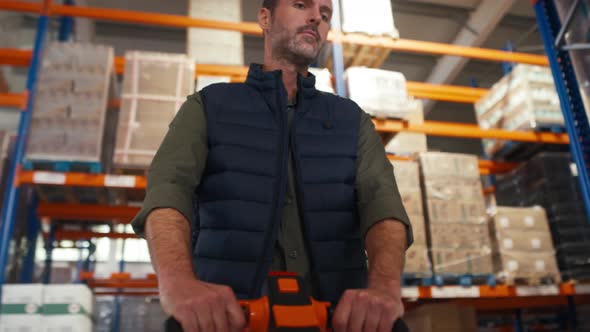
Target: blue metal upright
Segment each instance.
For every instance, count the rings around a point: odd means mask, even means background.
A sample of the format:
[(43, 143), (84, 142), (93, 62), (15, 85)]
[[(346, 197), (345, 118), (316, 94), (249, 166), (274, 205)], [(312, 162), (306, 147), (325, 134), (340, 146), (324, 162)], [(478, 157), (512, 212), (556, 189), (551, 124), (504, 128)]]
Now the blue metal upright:
[(346, 90), (344, 78), (344, 63), (343, 50), (342, 43), (340, 37), (342, 32), (341, 29), (341, 17), (340, 4), (339, 0), (332, 0), (333, 10), (333, 15), (331, 23), (332, 32), (336, 35), (336, 39), (332, 41), (332, 50), (333, 68), (335, 83), (335, 90), (337, 95), (344, 97), (346, 94)]
[(28, 203), (27, 228), (27, 250), (19, 280), (20, 283), (29, 283), (33, 282), (35, 266), (35, 258), (37, 246), (37, 241), (40, 229), (40, 225), (37, 208), (38, 200), (36, 192), (32, 192), (30, 196), (30, 202)]
[(578, 172), (578, 178), (580, 183), (581, 193), (586, 209), (588, 219), (590, 223), (590, 125), (586, 114), (579, 87), (568, 51), (556, 47), (555, 42), (561, 29), (561, 23), (554, 3), (550, 0), (538, 0), (534, 5), (540, 34), (541, 34), (554, 79), (564, 117), (570, 143), (570, 147)]
[(3, 202), (3, 208), (0, 221), (0, 300), (2, 293), (2, 288), (5, 282), (5, 272), (8, 260), (8, 256), (9, 246), (12, 236), (16, 219), (17, 206), (19, 193), (19, 186), (16, 181), (18, 174), (18, 170), (23, 158), (25, 150), (25, 146), (29, 131), (34, 104), (36, 81), (37, 83), (38, 73), (49, 25), (49, 9), (51, 4), (51, 0), (44, 0), (42, 12), (38, 20), (35, 40), (27, 81), (26, 88), (28, 93), (26, 109), (21, 113), (20, 117), (14, 154), (9, 169), (7, 181), (7, 186)]

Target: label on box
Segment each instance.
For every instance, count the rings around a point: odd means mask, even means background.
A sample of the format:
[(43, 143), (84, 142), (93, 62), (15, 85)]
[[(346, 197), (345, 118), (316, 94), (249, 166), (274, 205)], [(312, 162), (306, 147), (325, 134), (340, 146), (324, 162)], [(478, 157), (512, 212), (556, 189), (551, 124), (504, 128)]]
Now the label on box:
[(514, 247), (513, 240), (509, 238), (503, 240), (503, 245), (505, 249), (512, 249)]
[(420, 297), (419, 288), (417, 287), (403, 287), (402, 290), (402, 296), (403, 298), (416, 299)]
[(542, 260), (538, 260), (536, 261), (535, 262), (535, 269), (538, 271), (545, 271), (545, 262)]
[(575, 163), (571, 163), (570, 166), (571, 171), (573, 176), (576, 177), (578, 176), (578, 172), (577, 165)]
[(535, 221), (534, 217), (530, 216), (526, 216), (524, 219), (524, 222), (527, 227), (533, 227), (535, 223)]
[(555, 295), (559, 295), (559, 290), (557, 286), (553, 285), (546, 286), (520, 286), (516, 287), (517, 296), (538, 296)]
[(518, 262), (515, 260), (509, 260), (507, 263), (507, 267), (508, 271), (512, 271), (510, 272), (517, 271), (519, 267), (519, 266)]
[(469, 287), (457, 286), (444, 286), (442, 287), (432, 287), (431, 292), (432, 298), (472, 298), (480, 296), (480, 292), (478, 287), (474, 286)]
[(506, 228), (510, 227), (510, 222), (508, 218), (506, 217), (501, 217), (499, 221), (502, 228)]
[(129, 188), (134, 188), (136, 185), (136, 180), (135, 176), (107, 175), (106, 175), (104, 180), (104, 184), (106, 187)]
[(40, 184), (49, 184), (62, 185), (66, 183), (66, 175), (62, 173), (49, 172), (45, 172), (35, 171), (33, 177), (33, 183)]
[(532, 240), (531, 238), (531, 245), (533, 249), (537, 249), (541, 248), (541, 240), (537, 238), (533, 238)]

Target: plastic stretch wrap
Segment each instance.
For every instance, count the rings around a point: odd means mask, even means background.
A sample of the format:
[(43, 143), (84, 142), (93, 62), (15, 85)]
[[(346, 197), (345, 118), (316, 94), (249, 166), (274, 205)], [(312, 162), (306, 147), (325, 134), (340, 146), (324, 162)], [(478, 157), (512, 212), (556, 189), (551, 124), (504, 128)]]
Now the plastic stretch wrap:
[[(398, 155), (409, 155), (414, 153), (427, 152), (427, 138), (426, 134), (418, 133), (398, 132), (385, 147), (387, 153), (390, 153)], [(420, 125), (424, 124), (423, 104), (421, 100), (410, 99), (407, 104), (408, 110), (405, 120), (411, 125)]]
[(406, 118), (408, 114), (408, 100), (405, 76), (401, 73), (379, 69), (360, 67), (349, 67), (345, 72), (345, 79), (347, 83), (348, 93), (348, 97), (357, 103), (364, 111), (373, 116), (391, 118)]
[(116, 167), (133, 167), (144, 168), (148, 167), (168, 130), (168, 127), (181, 105), (194, 90), (194, 76), (195, 66), (187, 55), (130, 51), (125, 54), (126, 61), (123, 86), (121, 109), (117, 133), (114, 162)]
[(490, 229), (493, 239), (495, 272), (502, 278), (506, 278), (510, 282), (523, 278), (525, 282), (537, 282), (543, 278), (550, 278), (555, 281), (559, 281), (560, 277), (555, 255), (555, 251), (546, 214), (543, 208), (537, 206), (527, 208), (497, 207), (496, 215), (490, 223)]
[(459, 154), (428, 152), (419, 155), (428, 229), (429, 237), (429, 246), (432, 258), (434, 272), (441, 274), (488, 274), (493, 273), (491, 245), (481, 181), (478, 169), (478, 160), (476, 156)]
[(363, 33), (371, 35), (386, 35), (395, 38), (399, 38), (399, 33), (395, 26), (391, 0), (374, 0), (368, 5), (361, 1), (355, 0), (341, 0), (342, 24), (342, 31), (350, 33)]
[(406, 251), (406, 260), (404, 268), (404, 272), (422, 275), (429, 275), (431, 272), (431, 265), (428, 256), (426, 231), (420, 183), (418, 162), (412, 161), (391, 161), (393, 167), (397, 185), (402, 198), (404, 207), (409, 216), (414, 237), (414, 242), (410, 248)]
[(40, 72), (25, 159), (30, 160), (74, 161), (97, 162), (103, 161), (105, 148), (103, 139), (107, 117), (107, 105), (113, 76), (113, 48), (99, 45), (54, 42), (47, 46), (43, 59)]

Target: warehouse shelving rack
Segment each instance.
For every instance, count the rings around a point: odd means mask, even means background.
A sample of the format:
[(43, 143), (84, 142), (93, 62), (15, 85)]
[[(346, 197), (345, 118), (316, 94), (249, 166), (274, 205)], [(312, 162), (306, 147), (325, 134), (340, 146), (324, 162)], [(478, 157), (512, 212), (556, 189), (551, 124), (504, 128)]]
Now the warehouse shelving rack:
[[(71, 6), (54, 4), (49, 0), (38, 3), (4, 0), (0, 4), (0, 9), (40, 14), (34, 50), (0, 49), (0, 64), (30, 67), (26, 91), (19, 94), (0, 94), (0, 105), (21, 108), (22, 112), (15, 158), (10, 170), (10, 184), (7, 191), (0, 227), (0, 271), (4, 271), (7, 260), (7, 249), (15, 219), (14, 211), (19, 187), (25, 185), (47, 184), (61, 186), (73, 186), (142, 189), (147, 185), (145, 176), (43, 172), (36, 171), (26, 172), (20, 169), (31, 116), (38, 67), (50, 16), (80, 17), (183, 28), (196, 27), (231, 30), (254, 35), (262, 35), (257, 24), (222, 22), (189, 18), (182, 16), (88, 7)], [(530, 306), (564, 305), (574, 303), (590, 303), (590, 289), (584, 285), (569, 284), (523, 288), (505, 286), (441, 287), (404, 287), (404, 296), (409, 299), (446, 298), (455, 298), (459, 301), (470, 301), (477, 305), (499, 308), (500, 304), (489, 302), (494, 299), (504, 299), (503, 305), (517, 302), (519, 307)], [(384, 48), (394, 51), (443, 55), (452, 55), (497, 62), (510, 62), (540, 65), (551, 65), (554, 75), (560, 76), (563, 68), (554, 64), (556, 55), (549, 53), (549, 57), (537, 55), (402, 39), (395, 40), (383, 37), (370, 37), (354, 34), (345, 34), (333, 29), (328, 37), (337, 46), (346, 43)], [(514, 132), (502, 130), (484, 130), (472, 125), (426, 121), (424, 125), (410, 125), (403, 121), (382, 119), (373, 119), (376, 129), (385, 135), (403, 131), (417, 132), (432, 135), (471, 138), (484, 138), (552, 144), (570, 144), (576, 156), (579, 170), (587, 175), (588, 168), (583, 166), (577, 151), (582, 151), (579, 136), (572, 126), (568, 125), (568, 134), (525, 132)], [(135, 207), (44, 203), (40, 202), (37, 208), (40, 217), (60, 219), (98, 219), (128, 223), (137, 211)], [(472, 103), (485, 93), (486, 89), (408, 82), (408, 92), (416, 97), (464, 103)], [(198, 65), (195, 75), (208, 74), (229, 76), (235, 81), (244, 80), (247, 68), (215, 65)], [(102, 234), (59, 231), (52, 235), (57, 239), (86, 239), (90, 237), (106, 236), (112, 238), (128, 238), (134, 235), (116, 233)], [(134, 288), (133, 283), (137, 281), (119, 278), (104, 280), (90, 280), (89, 284), (101, 288)], [(516, 165), (489, 161), (480, 161), (480, 172), (485, 175), (504, 172), (511, 169)], [(335, 69), (336, 86), (343, 86), (342, 70)], [(122, 73), (125, 59), (117, 57), (115, 64), (118, 73)], [(563, 92), (558, 89), (562, 102), (571, 100), (570, 96), (564, 97)], [(156, 285), (154, 279), (148, 279), (150, 287)], [(545, 6), (546, 1), (539, 1), (535, 6)], [(4, 280), (0, 272), (0, 293)], [(547, 16), (538, 15), (539, 20), (546, 20)], [(567, 76), (567, 82), (571, 82), (572, 76)], [(586, 181), (585, 192), (590, 188)], [(565, 113), (571, 108), (563, 107)], [(119, 102), (114, 100), (111, 104), (115, 105)]]

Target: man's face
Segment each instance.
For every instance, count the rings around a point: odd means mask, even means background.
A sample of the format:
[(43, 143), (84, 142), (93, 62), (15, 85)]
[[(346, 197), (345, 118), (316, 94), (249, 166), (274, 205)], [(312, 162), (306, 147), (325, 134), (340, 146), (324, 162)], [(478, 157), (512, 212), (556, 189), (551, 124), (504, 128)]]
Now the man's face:
[(273, 57), (286, 60), (297, 65), (309, 66), (318, 55), (322, 45), (326, 40), (330, 27), (330, 22), (332, 15), (332, 9), (331, 0), (280, 0), (272, 15), (270, 24), (267, 32), (271, 47)]

